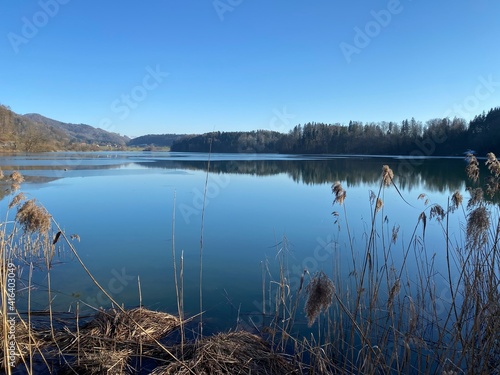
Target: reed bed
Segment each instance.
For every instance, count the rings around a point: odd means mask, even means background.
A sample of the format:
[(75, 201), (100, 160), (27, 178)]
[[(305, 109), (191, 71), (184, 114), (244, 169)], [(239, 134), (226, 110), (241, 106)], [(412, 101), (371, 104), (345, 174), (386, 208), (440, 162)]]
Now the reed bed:
[[(103, 337), (122, 342), (126, 342), (130, 341), (135, 342), (150, 343), (163, 337), (170, 333), (179, 327), (180, 321), (178, 317), (163, 312), (153, 311), (140, 307), (123, 312), (119, 310), (113, 309), (105, 311), (100, 311), (94, 319), (80, 330), (81, 335), (92, 337)], [(140, 330), (138, 326), (144, 327), (144, 330)]]
[(81, 373), (98, 374), (102, 373), (119, 374), (133, 372), (134, 368), (130, 363), (132, 356), (141, 356), (154, 349), (161, 351), (155, 344), (156, 340), (162, 339), (180, 326), (180, 320), (171, 314), (149, 310), (141, 307), (123, 311), (115, 309), (99, 311), (93, 319), (89, 322), (71, 329), (66, 325), (52, 336), (47, 331), (45, 335), (52, 349), (51, 358), (57, 358), (62, 355), (67, 360), (63, 370), (68, 373)]
[(134, 368), (129, 365), (128, 362), (132, 353), (131, 349), (123, 349), (119, 350), (103, 347), (96, 347), (89, 351), (83, 351), (77, 360), (66, 363), (58, 372), (64, 374), (82, 374), (97, 375), (102, 374), (117, 375), (130, 374), (134, 372)]
[(182, 362), (176, 362), (153, 369), (152, 375), (175, 374), (194, 374), (198, 375), (213, 374), (271, 374), (275, 375), (298, 374), (298, 369), (294, 367), (284, 355), (275, 353), (266, 341), (257, 335), (242, 331), (222, 333), (200, 339), (184, 348), (184, 357)]

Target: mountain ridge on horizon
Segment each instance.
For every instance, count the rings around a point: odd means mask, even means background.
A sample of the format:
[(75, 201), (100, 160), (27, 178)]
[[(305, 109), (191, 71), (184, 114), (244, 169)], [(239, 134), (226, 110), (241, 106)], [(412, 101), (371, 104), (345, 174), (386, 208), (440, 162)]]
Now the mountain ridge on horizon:
[(82, 142), (88, 142), (105, 143), (109, 142), (122, 145), (126, 145), (130, 139), (129, 137), (115, 132), (111, 132), (104, 129), (81, 123), (79, 124), (64, 122), (50, 118), (38, 113), (28, 113), (21, 116), (44, 125), (54, 127), (62, 131), (72, 138)]

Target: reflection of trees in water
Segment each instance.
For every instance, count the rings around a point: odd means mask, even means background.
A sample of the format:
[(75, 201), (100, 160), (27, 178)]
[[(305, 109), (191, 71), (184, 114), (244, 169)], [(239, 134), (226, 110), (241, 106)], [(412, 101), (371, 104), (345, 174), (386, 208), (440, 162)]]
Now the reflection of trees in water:
[[(387, 164), (392, 168), (395, 174), (395, 181), (403, 190), (411, 190), (417, 188), (423, 188), (427, 191), (437, 191), (442, 192), (460, 190), (464, 188), (466, 181), (464, 161), (460, 159), (431, 159), (410, 161), (390, 158), (356, 158), (351, 157), (317, 160), (295, 160), (291, 159), (279, 160), (229, 160), (211, 161), (210, 170), (215, 173), (223, 173), (246, 174), (260, 176), (267, 176), (281, 174), (288, 174), (294, 181), (309, 184), (320, 184), (341, 181), (348, 187), (357, 186), (361, 184), (377, 184), (380, 180), (383, 165)], [(207, 161), (178, 161), (156, 160), (158, 161), (138, 164), (150, 168), (206, 170), (207, 166)]]

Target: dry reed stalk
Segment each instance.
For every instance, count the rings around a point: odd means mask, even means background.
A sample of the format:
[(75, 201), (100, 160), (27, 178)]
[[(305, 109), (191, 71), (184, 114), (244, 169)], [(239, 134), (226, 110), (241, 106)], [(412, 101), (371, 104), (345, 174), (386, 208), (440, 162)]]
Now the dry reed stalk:
[(180, 272), (179, 276), (180, 280), (180, 284), (179, 282), (177, 272), (177, 263), (175, 247), (175, 234), (176, 214), (175, 216), (176, 208), (176, 192), (174, 192), (174, 199), (172, 217), (172, 240), (171, 244), (172, 250), (173, 270), (174, 274), (174, 284), (176, 296), (177, 307), (180, 324), (181, 344), (181, 348), (183, 348), (185, 337), (183, 319), (184, 319), (183, 302), (183, 269), (183, 252), (181, 252), (180, 267)]
[(203, 256), (204, 234), (205, 211), (206, 207), (206, 199), (208, 186), (208, 182), (210, 169), (211, 158), (212, 142), (212, 138), (209, 141), (209, 150), (207, 166), (206, 176), (204, 188), (203, 201), (201, 216), (200, 241), (200, 260), (199, 283), (199, 298), (200, 312), (199, 310), (200, 317), (199, 328), (200, 337), (203, 337), (203, 313), (204, 315), (203, 306)]

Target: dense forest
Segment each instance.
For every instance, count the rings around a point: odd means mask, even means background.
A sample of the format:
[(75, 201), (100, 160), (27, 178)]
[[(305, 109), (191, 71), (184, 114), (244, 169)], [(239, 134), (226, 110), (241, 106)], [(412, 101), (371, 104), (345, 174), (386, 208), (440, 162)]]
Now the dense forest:
[(471, 149), (483, 155), (490, 151), (497, 152), (500, 145), (500, 106), (477, 116), (468, 123), (464, 119), (458, 118), (451, 119), (447, 118), (429, 120), (425, 124), (412, 118), (399, 123), (393, 122), (365, 123), (351, 121), (348, 126), (337, 124), (311, 123), (296, 126), (286, 134), (264, 130), (245, 132), (213, 132), (200, 135), (186, 136), (174, 142), (171, 151), (208, 152), (265, 153), (317, 154), (364, 154), (421, 156), (438, 155), (462, 155), (467, 150)]

